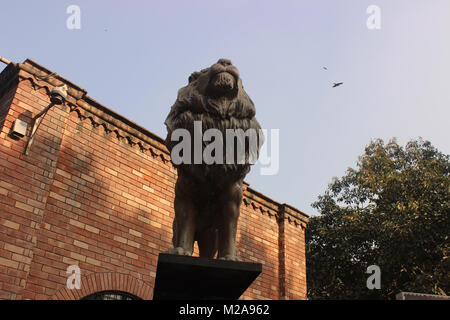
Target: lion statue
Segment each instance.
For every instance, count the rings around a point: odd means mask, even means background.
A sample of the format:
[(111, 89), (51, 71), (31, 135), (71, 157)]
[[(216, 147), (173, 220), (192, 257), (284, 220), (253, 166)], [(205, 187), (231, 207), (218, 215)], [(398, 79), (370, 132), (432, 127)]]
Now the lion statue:
[[(172, 156), (172, 162), (178, 173), (175, 189), (173, 232), (173, 247), (166, 253), (192, 256), (194, 243), (197, 240), (200, 257), (214, 258), (216, 254), (218, 259), (239, 261), (236, 255), (236, 232), (243, 192), (243, 179), (250, 170), (250, 167), (258, 157), (260, 148), (264, 140), (260, 126), (255, 117), (255, 106), (243, 88), (238, 69), (227, 59), (221, 59), (209, 68), (192, 73), (188, 81), (188, 85), (179, 90), (177, 99), (165, 121), (168, 133), (165, 143)], [(202, 153), (208, 145), (204, 138), (200, 138), (200, 149), (196, 149), (195, 134), (203, 135), (208, 129), (213, 129), (222, 134), (216, 136), (216, 142), (222, 146), (213, 152), (219, 161), (207, 164), (204, 160), (195, 162), (195, 152)], [(178, 142), (173, 139), (173, 134), (179, 128), (189, 133), (191, 150), (183, 150), (188, 160), (181, 163), (174, 161), (173, 151)], [(231, 136), (226, 135), (230, 132), (256, 132), (256, 146), (249, 141), (251, 135)], [(237, 145), (232, 144), (230, 149), (228, 145), (237, 141)], [(200, 127), (200, 132), (194, 132)]]

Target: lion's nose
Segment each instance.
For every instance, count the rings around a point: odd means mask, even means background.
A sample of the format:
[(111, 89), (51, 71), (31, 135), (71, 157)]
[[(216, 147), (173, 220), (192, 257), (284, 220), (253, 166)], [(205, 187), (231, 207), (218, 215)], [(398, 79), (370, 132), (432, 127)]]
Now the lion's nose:
[(227, 66), (232, 65), (232, 64), (231, 60), (222, 58), (223, 59), (218, 59), (220, 60), (216, 63), (223, 65), (223, 66)]

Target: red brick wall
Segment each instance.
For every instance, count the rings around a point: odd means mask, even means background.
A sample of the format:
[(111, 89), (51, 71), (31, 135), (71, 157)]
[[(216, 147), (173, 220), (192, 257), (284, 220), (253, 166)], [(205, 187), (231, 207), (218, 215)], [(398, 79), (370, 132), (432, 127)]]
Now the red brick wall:
[[(10, 65), (0, 76), (0, 121), (3, 114), (4, 121), (0, 133), (0, 299), (77, 299), (95, 292), (105, 290), (119, 290), (131, 293), (145, 299), (151, 299), (156, 270), (157, 254), (171, 247), (174, 187), (177, 171), (170, 165), (169, 156), (160, 138), (109, 110), (86, 96), (86, 91), (58, 76), (42, 81), (38, 76), (48, 75), (50, 71), (28, 60), (24, 64)], [(306, 216), (295, 209), (281, 205), (248, 187), (242, 205), (237, 238), (240, 258), (245, 261), (263, 262), (263, 272), (241, 298), (245, 299), (304, 299), (306, 295), (304, 230), (307, 220)], [(17, 117), (28, 122), (31, 131), (31, 117), (49, 105), (48, 94), (52, 87), (66, 82), (70, 89), (65, 106), (53, 106), (42, 121), (28, 155), (24, 155), (27, 138), (16, 140), (9, 135), (12, 124)], [(69, 265), (79, 265), (82, 276), (81, 290), (66, 289), (66, 270)]]
[(283, 233), (280, 235), (284, 240), (284, 253), (285, 273), (283, 279), (285, 283), (284, 299), (299, 299), (299, 297), (307, 298), (305, 290), (306, 286), (306, 259), (299, 259), (299, 257), (305, 257), (305, 229), (298, 225), (299, 222), (292, 216), (294, 214), (293, 209), (286, 205), (282, 209), (282, 214), (283, 218), (280, 221), (280, 229), (283, 229)]

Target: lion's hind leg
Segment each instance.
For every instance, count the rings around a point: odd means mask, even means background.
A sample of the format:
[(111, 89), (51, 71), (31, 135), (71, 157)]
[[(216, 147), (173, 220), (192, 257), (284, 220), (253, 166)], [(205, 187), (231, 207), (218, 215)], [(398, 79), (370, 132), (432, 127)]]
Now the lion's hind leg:
[(240, 205), (242, 201), (242, 196), (243, 192), (242, 185), (242, 180), (236, 181), (238, 182), (233, 183), (225, 189), (219, 201), (219, 207), (220, 209), (218, 225), (218, 259), (240, 261), (236, 254), (236, 237), (239, 214), (240, 214)]

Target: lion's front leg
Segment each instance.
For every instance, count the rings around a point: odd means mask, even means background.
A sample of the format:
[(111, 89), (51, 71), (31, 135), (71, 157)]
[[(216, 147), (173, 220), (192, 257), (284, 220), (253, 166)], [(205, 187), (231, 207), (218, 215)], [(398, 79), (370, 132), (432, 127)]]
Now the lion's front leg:
[(194, 240), (196, 225), (195, 225), (198, 212), (191, 198), (176, 193), (174, 203), (175, 214), (173, 232), (173, 242), (174, 248), (168, 250), (167, 253), (174, 254), (191, 256), (193, 252)]
[(242, 199), (242, 181), (239, 181), (230, 186), (223, 194), (221, 198), (221, 209), (218, 227), (219, 232), (218, 255), (218, 259), (239, 261), (239, 260), (236, 254), (236, 236), (241, 203)]

